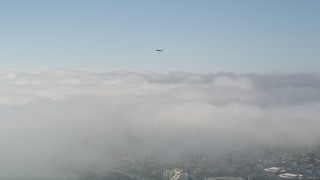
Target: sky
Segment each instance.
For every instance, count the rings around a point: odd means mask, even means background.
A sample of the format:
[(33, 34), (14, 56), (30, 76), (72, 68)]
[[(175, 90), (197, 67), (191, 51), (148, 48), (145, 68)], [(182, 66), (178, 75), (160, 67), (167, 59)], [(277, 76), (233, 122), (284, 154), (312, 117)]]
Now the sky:
[[(163, 0), (159, 1), (151, 0), (140, 0), (136, 1), (122, 0), (86, 0), (51, 1), (31, 0), (27, 1), (19, 0), (2, 0), (0, 4), (0, 49), (1, 71), (18, 70), (76, 69), (80, 70), (106, 72), (121, 70), (138, 71), (154, 71), (161, 72), (182, 71), (204, 73), (219, 72), (223, 71), (244, 73), (249, 72), (319, 72), (320, 66), (320, 35), (320, 2), (316, 0), (300, 1), (296, 0), (270, 1), (261, 1), (247, 0), (241, 1), (203, 0), (199, 1), (185, 0)], [(155, 49), (165, 49), (162, 53), (156, 52)]]

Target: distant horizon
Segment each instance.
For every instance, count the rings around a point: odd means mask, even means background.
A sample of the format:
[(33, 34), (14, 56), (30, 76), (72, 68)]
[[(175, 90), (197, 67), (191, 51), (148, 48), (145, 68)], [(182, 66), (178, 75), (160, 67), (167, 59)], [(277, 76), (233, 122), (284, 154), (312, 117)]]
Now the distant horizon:
[(13, 69), (1, 69), (0, 67), (0, 73), (15, 72), (32, 72), (30, 73), (53, 71), (60, 71), (58, 70), (67, 71), (74, 71), (85, 72), (100, 73), (104, 73), (125, 72), (131, 72), (135, 73), (146, 72), (150, 72), (164, 74), (168, 74), (178, 72), (188, 73), (201, 74), (208, 74), (227, 73), (231, 73), (240, 75), (243, 74), (259, 74), (263, 75), (272, 74), (320, 74), (320, 71), (283, 71), (279, 70), (261, 71), (226, 71), (222, 70), (203, 72), (182, 70), (176, 69), (178, 70), (158, 71), (149, 69), (143, 70), (136, 70), (124, 69), (104, 70), (94, 70), (90, 69), (70, 68), (60, 68), (56, 67), (58, 68), (43, 68), (41, 69), (33, 68), (28, 69), (24, 68), (18, 69), (11, 68)]

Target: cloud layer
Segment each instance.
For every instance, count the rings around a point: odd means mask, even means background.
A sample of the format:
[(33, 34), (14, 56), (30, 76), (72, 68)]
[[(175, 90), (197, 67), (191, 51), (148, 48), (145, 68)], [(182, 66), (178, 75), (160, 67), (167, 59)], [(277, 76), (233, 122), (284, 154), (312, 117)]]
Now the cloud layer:
[(314, 145), (320, 143), (320, 77), (315, 74), (235, 74), (231, 73), (197, 74), (182, 72), (175, 72), (167, 74), (161, 74), (153, 72), (124, 72), (99, 73), (65, 70), (55, 70), (39, 72), (8, 72), (0, 73), (0, 111), (1, 115), (0, 140), (1, 144), (0, 153), (1, 164), (0, 176), (10, 176), (14, 174), (24, 176), (28, 174), (41, 176), (40, 170), (47, 175), (48, 168), (54, 174), (64, 168), (79, 168), (96, 164), (107, 166), (106, 160), (112, 151), (153, 153), (151, 152), (175, 153), (187, 150), (194, 151), (208, 151), (217, 147), (224, 147), (264, 145)]

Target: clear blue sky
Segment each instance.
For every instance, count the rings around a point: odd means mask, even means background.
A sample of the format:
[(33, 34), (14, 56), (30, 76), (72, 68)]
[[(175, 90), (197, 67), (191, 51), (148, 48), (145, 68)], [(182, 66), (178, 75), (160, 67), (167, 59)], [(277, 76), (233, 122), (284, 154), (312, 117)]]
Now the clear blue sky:
[[(204, 73), (222, 71), (249, 72), (268, 72), (272, 71), (295, 72), (320, 72), (320, 0), (314, 0), (225, 0), (85, 0), (1, 0), (0, 5), (0, 70), (37, 70), (61, 68), (65, 68), (95, 71), (106, 71), (123, 70), (136, 71), (151, 70), (161, 72), (174, 71), (178, 70)], [(158, 48), (163, 48), (165, 52), (159, 53), (154, 50)]]

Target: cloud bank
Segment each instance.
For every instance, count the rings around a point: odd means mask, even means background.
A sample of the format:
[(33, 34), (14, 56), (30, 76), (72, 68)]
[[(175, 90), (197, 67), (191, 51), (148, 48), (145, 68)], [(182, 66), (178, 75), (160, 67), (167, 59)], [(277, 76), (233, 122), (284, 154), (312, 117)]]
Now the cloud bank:
[(0, 102), (1, 124), (0, 177), (21, 176), (46, 176), (50, 172), (56, 175), (62, 170), (81, 168), (95, 164), (102, 166), (111, 165), (107, 161), (110, 152), (146, 152), (178, 153), (186, 150), (195, 151), (209, 151), (218, 147), (226, 148), (244, 145), (248, 147), (256, 145), (317, 145), (320, 141), (320, 77), (315, 74), (237, 74), (229, 73), (197, 74), (182, 72), (174, 72), (167, 74), (161, 74), (153, 72), (121, 72), (99, 73), (65, 70), (55, 70), (39, 72), (6, 72), (0, 73)]

